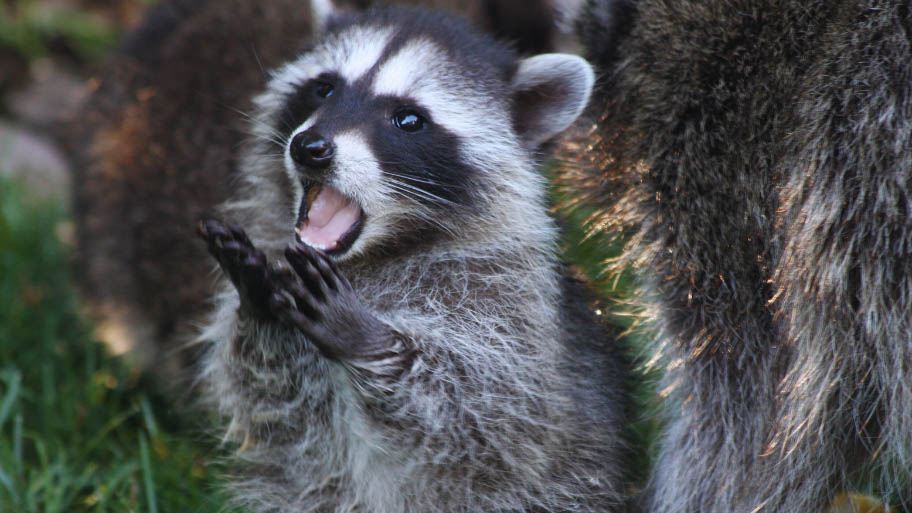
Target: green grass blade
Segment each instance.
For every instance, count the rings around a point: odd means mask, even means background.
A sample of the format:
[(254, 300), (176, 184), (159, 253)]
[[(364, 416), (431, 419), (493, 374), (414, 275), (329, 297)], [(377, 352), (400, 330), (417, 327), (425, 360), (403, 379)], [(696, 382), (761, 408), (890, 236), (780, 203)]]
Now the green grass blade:
[(15, 402), (18, 398), (21, 386), (21, 374), (15, 369), (7, 372), (7, 378), (3, 380), (7, 382), (7, 390), (3, 397), (2, 403), (0, 403), (0, 430), (2, 430)]
[(153, 475), (150, 461), (148, 443), (145, 434), (140, 434), (140, 450), (143, 480), (149, 513), (158, 513)]

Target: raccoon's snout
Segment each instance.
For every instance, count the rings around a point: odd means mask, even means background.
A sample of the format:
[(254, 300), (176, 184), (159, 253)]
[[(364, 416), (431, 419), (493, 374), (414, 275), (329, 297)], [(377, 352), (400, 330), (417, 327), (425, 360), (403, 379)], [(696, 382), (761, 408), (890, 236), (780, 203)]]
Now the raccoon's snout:
[(290, 154), (292, 158), (297, 164), (314, 169), (325, 169), (330, 165), (335, 153), (335, 146), (332, 141), (313, 130), (309, 129), (294, 136), (290, 144)]

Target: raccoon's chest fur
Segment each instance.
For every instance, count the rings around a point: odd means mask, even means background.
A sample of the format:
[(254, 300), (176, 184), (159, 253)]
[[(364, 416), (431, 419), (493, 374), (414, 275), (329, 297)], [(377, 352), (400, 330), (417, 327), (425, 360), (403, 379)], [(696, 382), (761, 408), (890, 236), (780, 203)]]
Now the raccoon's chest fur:
[[(551, 425), (541, 429), (539, 442), (555, 448), (570, 444), (560, 420), (569, 417), (570, 399), (560, 390), (567, 382), (557, 365), (562, 359), (549, 342), (560, 337), (555, 302), (556, 286), (551, 277), (529, 270), (493, 275), (487, 263), (441, 262), (432, 253), (398, 261), (381, 269), (349, 267), (352, 283), (379, 316), (421, 333), (422, 353), (430, 356), (415, 365), (439, 367), (441, 391), (421, 390), (426, 383), (407, 383), (411, 379), (423, 380), (421, 368), (405, 371), (415, 375), (376, 394), (365, 395), (353, 377), (359, 371), (324, 359), (301, 335), (285, 329), (266, 328), (255, 337), (257, 350), (226, 344), (211, 369), (224, 405), (233, 405), (228, 414), (234, 420), (227, 436), (238, 441), (250, 480), (242, 486), (281, 486), (296, 489), (293, 511), (427, 511), (429, 493), (444, 501), (443, 490), (427, 490), (428, 479), (474, 487), (485, 481), (496, 483), (509, 465), (502, 455), (517, 449), (487, 426), (495, 404), (511, 407), (506, 395), (519, 386), (538, 388), (537, 397), (515, 403), (513, 415), (534, 415)], [(504, 350), (525, 352), (526, 369), (504, 360), (501, 375), (480, 374), (472, 368), (484, 368)], [(512, 340), (524, 332), (533, 339), (519, 347)], [(527, 464), (548, 472), (550, 461), (531, 461)], [(504, 420), (522, 430), (523, 418)], [(451, 503), (445, 511), (474, 511), (474, 507), (455, 509)], [(260, 481), (263, 475), (276, 476), (268, 484)], [(536, 310), (536, 319), (528, 319), (528, 309)], [(479, 347), (481, 339), (492, 346)]]

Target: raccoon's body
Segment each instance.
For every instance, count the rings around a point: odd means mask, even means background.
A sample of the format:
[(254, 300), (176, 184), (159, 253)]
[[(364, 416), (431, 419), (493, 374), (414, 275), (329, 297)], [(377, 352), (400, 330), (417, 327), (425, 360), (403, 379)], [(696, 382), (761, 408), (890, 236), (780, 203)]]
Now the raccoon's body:
[(642, 296), (658, 334), (657, 360), (664, 363), (667, 422), (653, 476), (647, 510), (659, 512), (821, 512), (836, 493), (872, 486), (906, 508), (912, 507), (912, 206), (912, 56), (909, 33), (912, 22), (908, 1), (613, 1), (589, 1), (579, 22), (589, 55), (605, 75), (594, 109), (599, 118), (593, 133), (590, 175), (565, 174), (602, 209), (601, 225), (629, 236), (624, 263), (633, 263), (643, 272)]
[(236, 227), (208, 220), (200, 230), (229, 280), (202, 338), (213, 343), (204, 376), (218, 405), (231, 422), (226, 437), (241, 444), (242, 474), (233, 489), (257, 511), (463, 512), (608, 511), (621, 509), (624, 498), (625, 373), (623, 356), (578, 298), (578, 285), (561, 278), (555, 254), (556, 230), (546, 203), (545, 182), (536, 167), (536, 151), (578, 117), (594, 79), (590, 68), (581, 58), (551, 53), (524, 59), (454, 19), (430, 10), (377, 10), (333, 25), (324, 39), (311, 50), (276, 70), (265, 92), (258, 97), (234, 195), (221, 212)]

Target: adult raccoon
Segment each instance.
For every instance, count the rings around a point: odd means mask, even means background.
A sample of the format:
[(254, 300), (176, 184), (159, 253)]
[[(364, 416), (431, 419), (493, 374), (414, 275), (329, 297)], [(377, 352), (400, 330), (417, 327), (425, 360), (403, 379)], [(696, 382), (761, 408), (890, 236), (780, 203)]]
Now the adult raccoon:
[(605, 76), (596, 95), (593, 150), (584, 157), (588, 172), (568, 171), (563, 176), (602, 210), (598, 224), (627, 237), (625, 263), (642, 271), (642, 298), (658, 335), (655, 350), (664, 367), (667, 419), (646, 510), (661, 512), (821, 511), (835, 493), (872, 484), (905, 508), (912, 507), (912, 272), (912, 70), (910, 3), (898, 1), (589, 0), (578, 22), (589, 56)]

